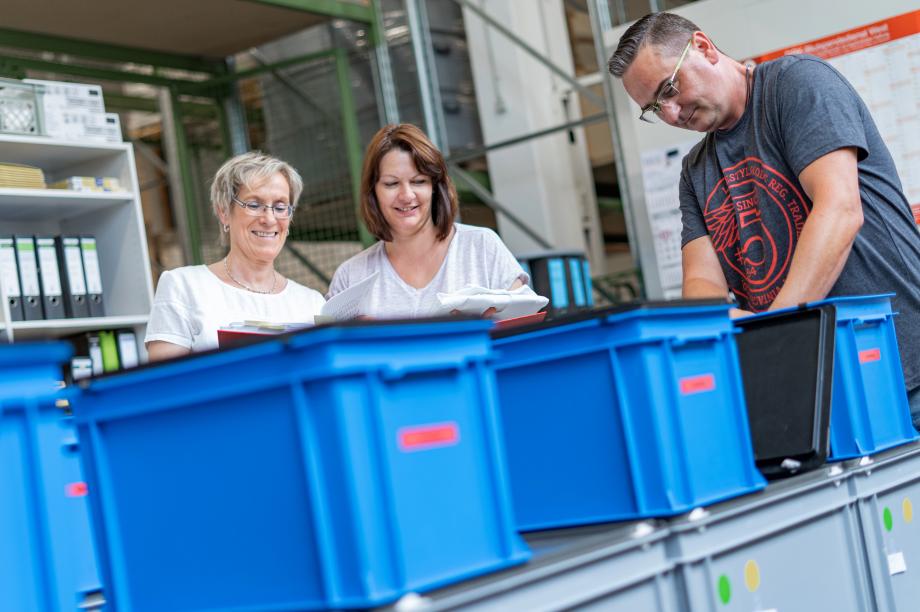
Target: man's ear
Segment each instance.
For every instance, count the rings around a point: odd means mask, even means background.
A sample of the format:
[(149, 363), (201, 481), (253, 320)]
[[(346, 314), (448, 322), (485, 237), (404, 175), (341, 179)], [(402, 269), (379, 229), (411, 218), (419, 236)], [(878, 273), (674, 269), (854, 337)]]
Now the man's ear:
[(700, 53), (712, 64), (717, 64), (720, 58), (720, 53), (715, 45), (703, 31), (696, 31), (693, 35), (692, 40), (694, 49)]

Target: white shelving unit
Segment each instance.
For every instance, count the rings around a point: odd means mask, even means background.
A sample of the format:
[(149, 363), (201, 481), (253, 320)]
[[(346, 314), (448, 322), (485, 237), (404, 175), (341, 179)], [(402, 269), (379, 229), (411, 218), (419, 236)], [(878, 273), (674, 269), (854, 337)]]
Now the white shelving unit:
[(106, 317), (11, 322), (5, 291), (0, 291), (4, 297), (0, 302), (0, 338), (11, 341), (61, 337), (85, 331), (120, 328), (133, 328), (141, 345), (152, 302), (153, 290), (133, 150), (129, 143), (80, 142), (55, 140), (51, 138), (0, 134), (0, 162), (25, 164), (41, 167), (48, 183), (71, 176), (109, 176), (118, 178), (125, 192), (92, 193), (62, 190), (0, 188), (0, 234), (93, 235), (97, 238)]

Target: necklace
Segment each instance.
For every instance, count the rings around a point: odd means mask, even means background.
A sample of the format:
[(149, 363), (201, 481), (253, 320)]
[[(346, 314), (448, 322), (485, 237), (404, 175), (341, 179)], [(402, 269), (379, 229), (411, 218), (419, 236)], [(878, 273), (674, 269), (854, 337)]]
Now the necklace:
[(277, 274), (273, 269), (273, 278), (270, 290), (264, 291), (250, 287), (237, 279), (232, 274), (228, 263), (229, 257), (229, 253), (224, 260), (224, 264), (225, 270), (229, 278), (235, 283), (241, 287), (251, 292), (259, 294), (273, 294), (275, 287), (277, 278)]
[(745, 109), (750, 99), (752, 94), (753, 80), (753, 72), (749, 63), (746, 66), (746, 90)]

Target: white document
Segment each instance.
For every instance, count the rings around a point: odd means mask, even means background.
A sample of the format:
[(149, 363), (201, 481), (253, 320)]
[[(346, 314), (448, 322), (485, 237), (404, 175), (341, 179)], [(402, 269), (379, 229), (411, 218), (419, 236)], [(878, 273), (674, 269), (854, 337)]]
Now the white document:
[(683, 157), (695, 145), (697, 141), (686, 141), (677, 145), (648, 151), (642, 154), (642, 176), (645, 193), (646, 207), (654, 242), (655, 255), (662, 291), (665, 298), (680, 297), (682, 281), (681, 236), (682, 225), (679, 204), (679, 183)]
[(481, 316), (485, 310), (495, 307), (496, 312), (490, 317), (498, 320), (507, 319), (534, 314), (547, 305), (548, 298), (535, 294), (527, 285), (514, 290), (499, 290), (470, 285), (460, 290), (452, 293), (438, 293), (437, 297), (440, 303), (440, 308), (433, 314), (442, 315), (448, 315), (454, 311), (473, 316)]
[(94, 334), (88, 338), (88, 350), (92, 365), (92, 371), (93, 375), (98, 375), (103, 373), (104, 371), (102, 352), (99, 342), (98, 334)]
[(137, 367), (139, 361), (136, 336), (133, 332), (117, 332), (117, 342), (121, 365), (122, 369)]
[(315, 317), (317, 323), (331, 320), (349, 320), (367, 314), (367, 301), (378, 276), (379, 272), (375, 272), (368, 277), (330, 298), (324, 305), (319, 316)]
[(907, 571), (905, 558), (903, 552), (896, 552), (888, 555), (888, 560), (889, 572), (891, 576), (902, 573)]

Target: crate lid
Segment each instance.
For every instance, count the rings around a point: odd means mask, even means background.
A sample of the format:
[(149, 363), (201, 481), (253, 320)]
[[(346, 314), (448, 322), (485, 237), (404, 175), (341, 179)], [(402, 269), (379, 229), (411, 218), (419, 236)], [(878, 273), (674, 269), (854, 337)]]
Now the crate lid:
[(340, 339), (371, 339), (390, 338), (397, 340), (401, 338), (410, 337), (478, 332), (485, 332), (492, 328), (493, 322), (487, 319), (459, 316), (407, 319), (352, 320), (320, 325), (279, 336), (285, 343), (293, 347), (301, 347), (312, 344)]
[(131, 369), (106, 372), (79, 380), (75, 383), (83, 389), (100, 389), (129, 384), (154, 376), (165, 376), (179, 371), (187, 373), (211, 368), (218, 365), (262, 358), (283, 351), (283, 344), (277, 341), (281, 336), (264, 335), (258, 340), (245, 345), (223, 350), (217, 348), (153, 362), (147, 362)]
[(582, 323), (586, 321), (595, 321), (599, 323), (603, 321), (614, 320), (623, 315), (639, 314), (646, 311), (659, 311), (671, 314), (688, 309), (698, 309), (702, 307), (713, 307), (719, 310), (726, 310), (731, 307), (725, 300), (711, 299), (681, 299), (677, 300), (636, 300), (613, 306), (602, 307), (562, 316), (543, 322), (506, 329), (497, 329), (492, 331), (492, 338), (497, 339)]

